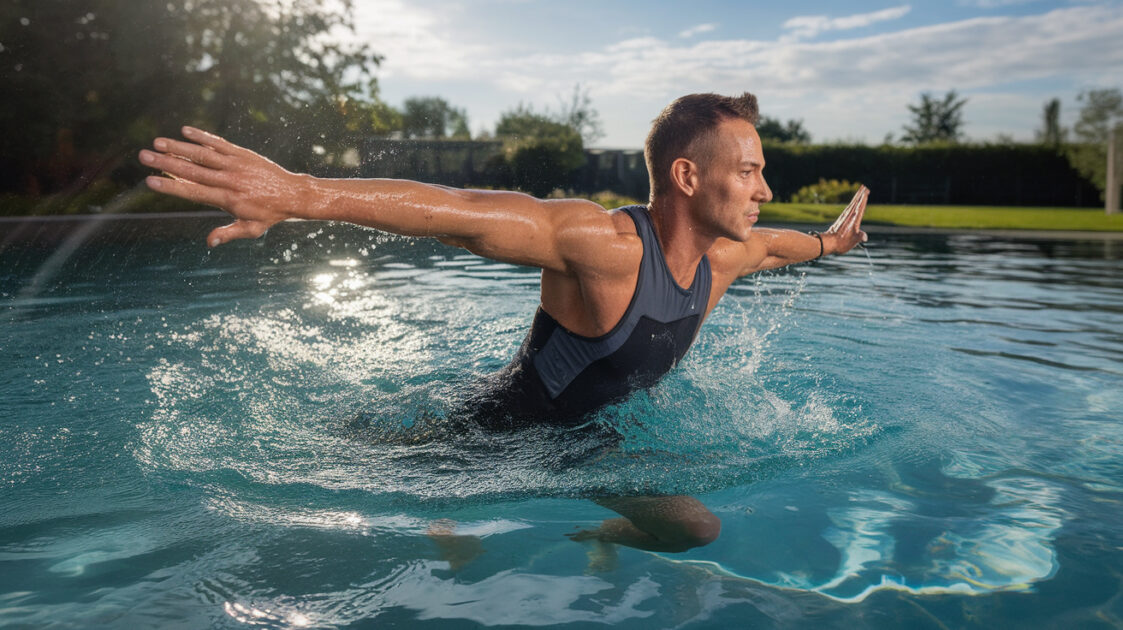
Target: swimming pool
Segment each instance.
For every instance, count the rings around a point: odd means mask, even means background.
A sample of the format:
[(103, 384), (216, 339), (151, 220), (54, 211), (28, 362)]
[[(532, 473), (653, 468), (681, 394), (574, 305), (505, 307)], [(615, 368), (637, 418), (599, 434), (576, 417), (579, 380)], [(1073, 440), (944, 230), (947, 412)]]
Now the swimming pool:
[[(4, 224), (0, 257), (0, 441), (0, 625), (70, 627), (338, 627), (524, 625), (655, 627), (760, 627), (1117, 626), (1123, 623), (1123, 417), (1123, 242), (1002, 241), (974, 236), (876, 235), (869, 251), (742, 280), (712, 315), (684, 363), (656, 388), (608, 411), (599, 420), (626, 435), (618, 450), (593, 458), (555, 434), (447, 435), (437, 431), (469, 380), (503, 366), (520, 342), (536, 303), (537, 274), (424, 241), (396, 238), (341, 225), (290, 222), (261, 239), (206, 251), (201, 240), (216, 218)], [(584, 497), (603, 491), (692, 494), (723, 520), (722, 536), (709, 546), (676, 556), (572, 543), (565, 535), (612, 515)], [(432, 522), (455, 528), (456, 537), (431, 538)]]

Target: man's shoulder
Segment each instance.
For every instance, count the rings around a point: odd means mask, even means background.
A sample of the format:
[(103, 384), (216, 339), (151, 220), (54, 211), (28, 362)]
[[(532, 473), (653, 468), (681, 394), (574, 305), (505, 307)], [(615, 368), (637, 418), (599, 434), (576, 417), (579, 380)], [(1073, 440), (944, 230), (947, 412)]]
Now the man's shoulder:
[(627, 271), (632, 266), (638, 268), (639, 260), (642, 256), (642, 246), (633, 218), (622, 208), (607, 210), (593, 203), (592, 207), (569, 206), (558, 227), (558, 245), (570, 268), (579, 273), (593, 272), (597, 275), (612, 275)]
[(629, 210), (642, 208), (642, 206), (624, 206), (607, 211), (612, 221), (618, 235), (627, 235), (638, 236), (635, 220), (629, 212)]
[(635, 223), (627, 211), (632, 205), (613, 209), (606, 209), (590, 200), (549, 200), (558, 228), (583, 241), (613, 240), (617, 237), (637, 236)]

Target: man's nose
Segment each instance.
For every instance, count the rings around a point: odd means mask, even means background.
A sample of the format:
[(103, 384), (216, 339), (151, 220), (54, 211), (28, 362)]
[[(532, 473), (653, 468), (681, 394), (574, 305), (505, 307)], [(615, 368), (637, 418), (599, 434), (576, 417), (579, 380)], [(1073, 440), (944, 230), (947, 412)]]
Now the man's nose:
[(759, 203), (768, 203), (773, 199), (773, 195), (771, 190), (763, 176), (761, 176), (761, 183), (763, 188), (762, 193), (759, 198)]

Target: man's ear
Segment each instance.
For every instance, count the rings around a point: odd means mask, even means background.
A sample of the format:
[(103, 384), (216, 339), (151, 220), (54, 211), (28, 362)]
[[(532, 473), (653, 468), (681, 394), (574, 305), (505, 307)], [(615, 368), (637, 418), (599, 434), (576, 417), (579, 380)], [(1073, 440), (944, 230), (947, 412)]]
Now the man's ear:
[(685, 158), (678, 158), (671, 164), (671, 180), (674, 186), (680, 190), (685, 196), (693, 196), (697, 190), (699, 174), (697, 165), (693, 162)]

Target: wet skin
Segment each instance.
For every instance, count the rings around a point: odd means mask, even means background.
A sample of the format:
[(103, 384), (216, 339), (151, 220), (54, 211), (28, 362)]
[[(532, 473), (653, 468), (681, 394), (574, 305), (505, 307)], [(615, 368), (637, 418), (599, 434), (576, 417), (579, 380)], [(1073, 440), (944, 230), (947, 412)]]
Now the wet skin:
[[(637, 282), (643, 246), (632, 221), (625, 213), (606, 210), (586, 200), (541, 200), (515, 192), (462, 190), (403, 180), (333, 180), (292, 173), (256, 153), (201, 130), (185, 126), (182, 140), (159, 138), (139, 156), (142, 163), (164, 173), (146, 180), (152, 190), (221, 208), (234, 216), (234, 222), (210, 232), (207, 245), (214, 247), (238, 239), (260, 237), (270, 226), (287, 219), (345, 221), (403, 235), (431, 237), (492, 260), (541, 268), (541, 307), (566, 329), (583, 336), (600, 336), (611, 330), (625, 314)], [(688, 286), (703, 255), (709, 257), (713, 276), (707, 316), (735, 279), (762, 270), (814, 259), (821, 254), (843, 254), (867, 238), (860, 226), (869, 191), (863, 187), (821, 239), (798, 231), (755, 228), (760, 206), (773, 197), (763, 175), (765, 164), (760, 138), (752, 124), (738, 118), (721, 121), (703, 156), (677, 158), (670, 167), (671, 191), (652, 198), (649, 208), (668, 267), (679, 286)], [(593, 539), (660, 551), (681, 551), (711, 542), (720, 532), (720, 521), (695, 498), (683, 496), (663, 497), (618, 497), (597, 501), (625, 518), (606, 520), (599, 528), (574, 535), (578, 539)]]

